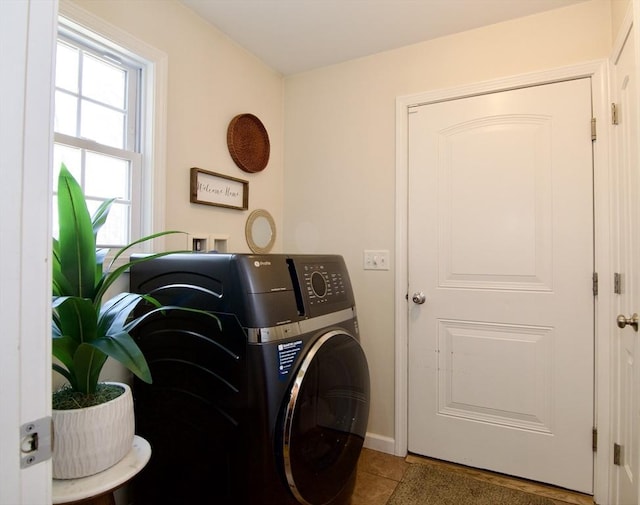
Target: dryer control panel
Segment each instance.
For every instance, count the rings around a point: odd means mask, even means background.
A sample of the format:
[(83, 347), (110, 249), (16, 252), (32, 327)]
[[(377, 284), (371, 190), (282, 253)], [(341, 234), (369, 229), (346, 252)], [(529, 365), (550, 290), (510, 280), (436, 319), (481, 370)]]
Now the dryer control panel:
[(349, 278), (343, 258), (339, 256), (317, 255), (319, 256), (291, 256), (290, 261), (290, 270), (292, 274), (294, 287), (299, 286), (298, 296), (300, 297), (301, 307), (306, 316), (311, 317), (346, 308), (354, 305), (352, 291)]

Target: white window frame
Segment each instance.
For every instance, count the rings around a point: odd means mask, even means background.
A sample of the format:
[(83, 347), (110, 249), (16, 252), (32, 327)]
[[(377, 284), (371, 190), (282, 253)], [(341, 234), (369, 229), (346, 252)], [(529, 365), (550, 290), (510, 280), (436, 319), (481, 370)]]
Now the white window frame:
[[(143, 63), (145, 67), (144, 76), (141, 83), (142, 105), (140, 114), (143, 129), (140, 133), (140, 149), (144, 154), (141, 158), (141, 183), (139, 188), (132, 187), (140, 201), (139, 210), (133, 219), (138, 219), (141, 237), (164, 230), (164, 217), (166, 177), (166, 116), (168, 65), (168, 58), (165, 53), (147, 44), (128, 33), (81, 8), (67, 0), (60, 0), (58, 23), (96, 40), (105, 46), (113, 48)], [(154, 240), (152, 244), (142, 244), (142, 251), (164, 251), (164, 240), (160, 238)]]
[[(141, 190), (143, 183), (142, 163), (144, 151), (140, 138), (146, 126), (141, 116), (145, 96), (142, 92), (142, 84), (147, 65), (138, 58), (133, 59), (113, 44), (106, 46), (100, 43), (94, 33), (86, 29), (78, 30), (75, 24), (63, 18), (59, 21), (58, 40), (64, 45), (76, 48), (84, 53), (118, 66), (127, 74), (125, 95), (126, 111), (126, 121), (124, 135), (124, 144), (120, 147), (105, 145), (80, 136), (79, 132), (83, 121), (88, 119), (81, 116), (79, 105), (76, 113), (78, 117), (76, 127), (78, 131), (68, 135), (54, 130), (54, 144), (78, 149), (82, 153), (80, 167), (83, 173), (78, 181), (83, 188), (87, 182), (85, 178), (86, 168), (85, 155), (91, 152), (128, 162), (130, 176), (128, 195), (119, 201), (128, 207), (128, 216), (125, 241), (118, 243), (109, 243), (99, 240), (98, 247), (112, 248), (117, 249), (143, 236), (144, 232), (141, 219), (145, 211)], [(60, 93), (87, 99), (82, 88), (74, 92), (64, 89), (60, 89)], [(139, 245), (135, 251), (144, 250)], [(57, 184), (54, 180), (54, 193)], [(82, 72), (82, 65), (78, 70)]]

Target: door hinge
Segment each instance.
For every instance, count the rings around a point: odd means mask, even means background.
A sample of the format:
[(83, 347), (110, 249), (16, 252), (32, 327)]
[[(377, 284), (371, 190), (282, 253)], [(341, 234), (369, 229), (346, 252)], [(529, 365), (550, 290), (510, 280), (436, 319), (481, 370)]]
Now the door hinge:
[(622, 452), (622, 448), (623, 447), (618, 444), (614, 443), (613, 460), (613, 464), (619, 466), (621, 465)]
[(612, 125), (618, 125), (619, 123), (618, 107), (616, 103), (612, 103), (611, 106), (611, 119)]
[(596, 119), (595, 117), (591, 119), (591, 140), (593, 141), (597, 140), (596, 123)]
[(592, 287), (593, 295), (596, 296), (598, 295), (598, 273), (596, 272), (594, 272), (592, 276)]
[(45, 417), (35, 421), (29, 422), (22, 425), (20, 429), (20, 434), (21, 468), (27, 468), (43, 461), (50, 459), (52, 454), (52, 417)]
[(614, 294), (622, 294), (622, 281), (621, 274), (619, 273), (614, 273)]
[(595, 453), (597, 451), (598, 435), (597, 427), (596, 429), (595, 426), (592, 430), (592, 449)]

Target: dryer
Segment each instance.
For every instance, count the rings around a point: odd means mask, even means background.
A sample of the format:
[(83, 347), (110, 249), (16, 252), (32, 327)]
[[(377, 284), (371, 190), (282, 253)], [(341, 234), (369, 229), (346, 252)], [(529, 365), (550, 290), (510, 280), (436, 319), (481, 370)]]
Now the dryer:
[[(136, 329), (134, 336), (150, 366), (154, 384), (148, 385), (136, 380), (133, 389), (138, 434), (150, 441), (153, 452), (150, 463), (133, 482), (134, 504), (165, 504), (336, 505), (348, 504), (355, 482), (357, 462), (365, 438), (370, 398), (368, 365), (359, 340), (359, 330), (352, 288), (343, 257), (335, 255), (267, 255), (196, 253), (174, 254), (137, 264), (133, 256), (130, 279), (131, 292), (150, 293), (163, 303), (206, 310), (218, 318), (176, 310), (150, 317)], [(199, 291), (183, 285), (199, 286)]]

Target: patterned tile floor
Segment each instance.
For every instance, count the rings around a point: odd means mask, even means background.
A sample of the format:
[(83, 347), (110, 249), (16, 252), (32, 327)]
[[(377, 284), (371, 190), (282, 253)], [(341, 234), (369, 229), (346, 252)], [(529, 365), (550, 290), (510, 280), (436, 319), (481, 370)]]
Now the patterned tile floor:
[(409, 465), (421, 463), (444, 466), (454, 471), (463, 473), (470, 477), (488, 481), (501, 485), (544, 496), (553, 500), (556, 505), (593, 505), (593, 501), (591, 496), (580, 494), (557, 488), (487, 472), (411, 455), (406, 458), (399, 457), (367, 449), (363, 449), (358, 468), (357, 481), (351, 505), (386, 505), (393, 492), (400, 481)]

